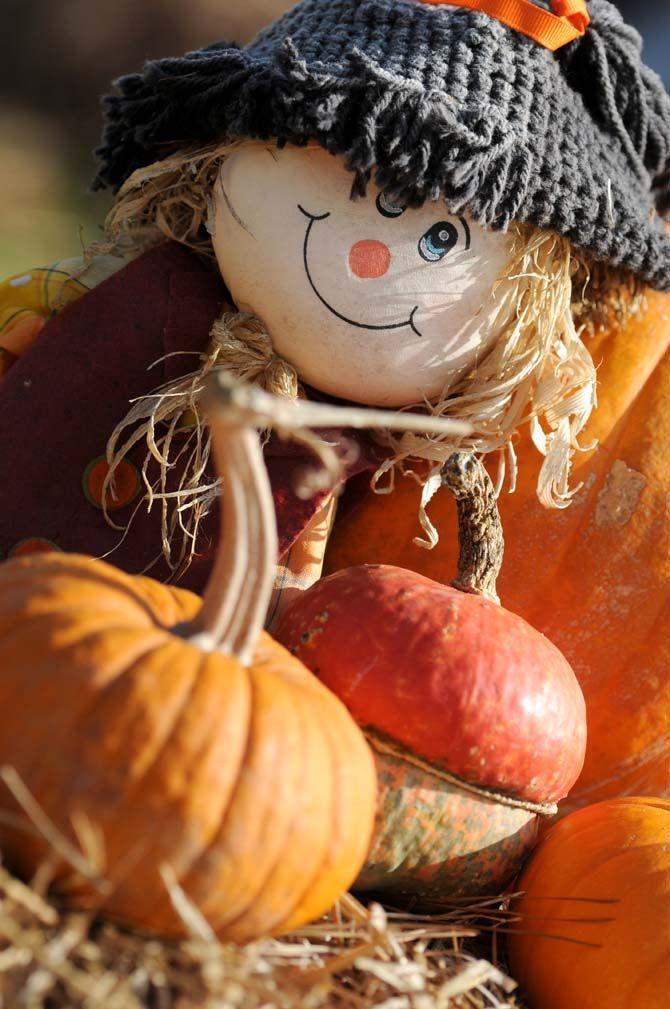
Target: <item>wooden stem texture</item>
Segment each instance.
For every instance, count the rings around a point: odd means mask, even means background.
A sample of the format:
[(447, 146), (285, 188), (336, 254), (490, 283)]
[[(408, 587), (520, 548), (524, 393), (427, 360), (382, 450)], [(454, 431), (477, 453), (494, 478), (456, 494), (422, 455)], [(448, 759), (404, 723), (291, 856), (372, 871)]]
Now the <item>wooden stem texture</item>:
[(484, 596), (499, 604), (496, 585), (502, 565), (504, 552), (504, 536), (493, 484), (482, 462), (469, 453), (458, 452), (450, 456), (442, 470), (442, 481), (455, 498), (458, 512), (460, 554), (457, 577), (452, 584), (461, 591)]

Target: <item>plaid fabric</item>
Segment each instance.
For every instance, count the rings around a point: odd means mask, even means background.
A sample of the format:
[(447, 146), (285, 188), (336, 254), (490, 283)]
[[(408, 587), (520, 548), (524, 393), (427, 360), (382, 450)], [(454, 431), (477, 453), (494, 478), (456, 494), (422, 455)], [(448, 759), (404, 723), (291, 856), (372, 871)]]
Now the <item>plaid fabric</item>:
[(282, 613), (300, 593), (309, 588), (319, 580), (322, 574), (327, 543), (335, 518), (337, 507), (337, 497), (330, 496), (281, 559), (276, 572), (273, 598), (269, 607), (266, 627), (270, 632), (275, 627)]
[(17, 360), (33, 343), (41, 331), (46, 321), (111, 276), (125, 264), (126, 260), (115, 256), (99, 256), (92, 259), (87, 265), (82, 258), (67, 259), (14, 276), (0, 283), (0, 380), (6, 374)]

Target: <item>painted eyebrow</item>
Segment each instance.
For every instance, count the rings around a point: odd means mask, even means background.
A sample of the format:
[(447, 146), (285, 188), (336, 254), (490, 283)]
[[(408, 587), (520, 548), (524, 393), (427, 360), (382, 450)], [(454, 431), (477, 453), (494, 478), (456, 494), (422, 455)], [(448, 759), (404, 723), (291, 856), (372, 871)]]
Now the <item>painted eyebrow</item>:
[(471, 230), (467, 221), (465, 217), (461, 215), (458, 215), (458, 219), (462, 225), (465, 235), (466, 241), (466, 245), (465, 247), (467, 252), (471, 247)]
[(225, 188), (221, 175), (219, 173), (218, 182), (224, 201), (229, 212), (238, 225), (252, 237), (255, 237), (249, 228), (236, 211)]

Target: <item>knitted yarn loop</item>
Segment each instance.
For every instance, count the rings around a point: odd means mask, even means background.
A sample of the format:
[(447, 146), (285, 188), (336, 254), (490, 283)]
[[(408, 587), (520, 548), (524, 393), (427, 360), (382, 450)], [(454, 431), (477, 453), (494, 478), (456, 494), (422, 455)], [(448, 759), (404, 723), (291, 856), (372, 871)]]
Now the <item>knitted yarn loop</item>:
[(617, 137), (632, 167), (643, 183), (652, 185), (659, 213), (668, 209), (670, 198), (670, 176), (668, 172), (670, 157), (670, 100), (661, 79), (641, 61), (642, 38), (634, 27), (627, 24), (613, 5), (605, 0), (591, 0), (589, 7), (591, 24), (582, 40), (567, 48), (560, 56), (565, 63), (569, 82), (581, 95), (585, 104), (603, 128)]
[(574, 246), (615, 267), (630, 269), (642, 281), (660, 289), (670, 289), (670, 241), (655, 213), (670, 210), (670, 101), (659, 78), (642, 63), (640, 38), (607, 0), (591, 0), (588, 7), (591, 23), (582, 37), (553, 53), (481, 11), (402, 0), (302, 0), (244, 49), (222, 42), (180, 58), (150, 61), (142, 72), (118, 79), (117, 92), (105, 100), (107, 127), (98, 154), (102, 163), (95, 185), (119, 188), (134, 171), (183, 150), (247, 139), (300, 146), (313, 142), (341, 158), (352, 173), (352, 196), (361, 196), (370, 181), (410, 207), (444, 199), (452, 212), (466, 213), (482, 225), (503, 229), (515, 221), (560, 234)]

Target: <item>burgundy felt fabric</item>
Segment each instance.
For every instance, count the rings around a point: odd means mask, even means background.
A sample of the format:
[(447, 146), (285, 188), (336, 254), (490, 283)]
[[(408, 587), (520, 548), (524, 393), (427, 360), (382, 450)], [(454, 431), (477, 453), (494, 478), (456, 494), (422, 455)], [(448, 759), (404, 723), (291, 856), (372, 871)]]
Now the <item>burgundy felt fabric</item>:
[[(103, 455), (112, 430), (127, 413), (130, 401), (196, 369), (198, 353), (207, 346), (211, 325), (226, 303), (227, 294), (221, 278), (178, 243), (167, 243), (141, 256), (49, 321), (32, 347), (20, 358), (0, 384), (0, 556), (7, 556), (22, 539), (42, 537), (64, 550), (100, 556), (134, 574), (151, 566), (151, 576), (166, 580), (171, 574), (161, 555), (160, 509), (139, 508), (125, 536), (108, 525), (101, 511), (86, 499), (82, 476), (92, 460)], [(281, 554), (286, 551), (309, 522), (323, 498), (301, 501), (293, 494), (296, 472), (310, 462), (303, 451), (273, 438), (265, 451), (277, 510)], [(218, 519), (213, 512), (203, 522), (199, 554), (178, 583), (200, 592), (210, 569)], [(373, 464), (374, 454), (366, 438), (346, 435), (359, 442), (359, 454), (347, 474), (359, 472)], [(126, 524), (137, 502), (113, 513), (116, 522)], [(128, 458), (140, 467), (145, 451), (140, 445)]]

